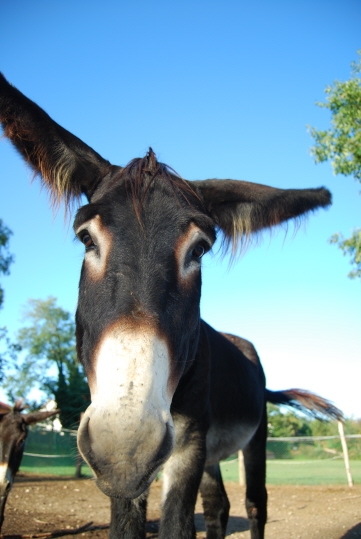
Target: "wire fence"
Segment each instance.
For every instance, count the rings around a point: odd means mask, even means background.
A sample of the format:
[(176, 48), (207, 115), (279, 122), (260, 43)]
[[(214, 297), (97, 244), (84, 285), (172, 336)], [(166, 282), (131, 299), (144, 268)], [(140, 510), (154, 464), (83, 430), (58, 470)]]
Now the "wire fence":
[(24, 454), (21, 465), (22, 470), (33, 469), (40, 473), (46, 469), (54, 468), (54, 474), (58, 469), (61, 474), (63, 468), (75, 469), (77, 464), (78, 454), (76, 436), (77, 432), (73, 430), (63, 429), (61, 431), (51, 430), (38, 424), (29, 430)]
[[(267, 445), (267, 459), (317, 459), (343, 459), (343, 453), (342, 442), (340, 436), (307, 436), (303, 437), (298, 437), (268, 438)], [(348, 453), (351, 460), (361, 460), (361, 435), (346, 435)]]
[[(314, 437), (269, 438), (267, 442), (267, 484), (347, 484), (347, 480), (342, 443), (339, 436), (319, 436)], [(64, 429), (60, 431), (50, 430), (38, 424), (30, 429), (20, 470), (40, 474), (75, 475), (79, 470), (79, 457), (76, 441), (76, 431)], [(349, 467), (353, 482), (361, 484), (361, 435), (345, 435), (349, 459)], [(237, 459), (243, 455), (236, 454), (220, 464), (224, 480), (242, 482), (243, 470), (243, 463)], [(84, 463), (80, 471), (84, 475), (92, 475), (91, 471)]]

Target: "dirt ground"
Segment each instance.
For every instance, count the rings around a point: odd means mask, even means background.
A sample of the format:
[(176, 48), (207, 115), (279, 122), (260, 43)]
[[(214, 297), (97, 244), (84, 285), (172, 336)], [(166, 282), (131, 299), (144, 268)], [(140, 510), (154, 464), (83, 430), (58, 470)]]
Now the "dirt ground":
[[(73, 530), (92, 522), (92, 526), (76, 535), (64, 533), (63, 538), (107, 539), (108, 535), (109, 511), (109, 499), (99, 491), (92, 480), (88, 479), (81, 480), (33, 477), (19, 474), (8, 499), (2, 532), (5, 539), (40, 537), (41, 533), (63, 530)], [(269, 486), (268, 523), (266, 529), (266, 539), (361, 539), (361, 484), (350, 488), (346, 486), (323, 487)], [(226, 538), (241, 539), (250, 539), (244, 505), (244, 488), (232, 483), (226, 483), (226, 489), (231, 502), (231, 513)], [(149, 500), (148, 521), (148, 538), (157, 539), (161, 485), (159, 481), (152, 486)], [(197, 539), (206, 538), (201, 503), (198, 499), (196, 510)]]

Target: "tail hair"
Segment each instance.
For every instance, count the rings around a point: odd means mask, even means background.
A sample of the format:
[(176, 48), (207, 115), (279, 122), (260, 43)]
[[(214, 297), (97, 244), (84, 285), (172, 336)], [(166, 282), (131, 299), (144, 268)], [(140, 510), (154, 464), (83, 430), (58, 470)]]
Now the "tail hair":
[(285, 405), (294, 408), (315, 419), (323, 420), (334, 419), (341, 421), (345, 420), (343, 412), (339, 409), (330, 401), (316, 394), (302, 389), (292, 388), (292, 389), (277, 391), (273, 391), (266, 389), (266, 396), (267, 402), (277, 405)]

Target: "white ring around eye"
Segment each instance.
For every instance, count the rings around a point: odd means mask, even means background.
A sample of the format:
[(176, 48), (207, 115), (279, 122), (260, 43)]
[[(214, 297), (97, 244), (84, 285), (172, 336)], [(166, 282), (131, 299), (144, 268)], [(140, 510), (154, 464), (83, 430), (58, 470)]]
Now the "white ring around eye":
[(175, 248), (175, 253), (178, 269), (178, 275), (180, 280), (186, 283), (192, 275), (199, 271), (201, 264), (201, 257), (197, 260), (191, 257), (191, 252), (200, 242), (204, 242), (211, 249), (213, 242), (209, 236), (193, 223), (192, 223), (186, 233), (179, 239)]
[(85, 252), (84, 262), (87, 274), (91, 280), (98, 280), (104, 277), (110, 251), (111, 251), (112, 243), (111, 235), (107, 229), (103, 225), (100, 216), (96, 215), (94, 218), (85, 222), (75, 231), (78, 236), (85, 228), (89, 233), (93, 240), (93, 241), (97, 248), (95, 249), (90, 249)]

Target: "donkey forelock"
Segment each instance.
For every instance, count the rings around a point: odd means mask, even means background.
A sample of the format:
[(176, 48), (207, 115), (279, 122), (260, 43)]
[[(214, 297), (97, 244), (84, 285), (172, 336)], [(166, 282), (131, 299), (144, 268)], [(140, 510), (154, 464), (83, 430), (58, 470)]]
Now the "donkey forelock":
[(158, 161), (151, 147), (146, 154), (143, 158), (134, 158), (124, 167), (114, 167), (115, 171), (101, 182), (91, 199), (91, 202), (96, 201), (107, 192), (111, 190), (119, 184), (123, 184), (125, 188), (132, 200), (135, 213), (140, 224), (141, 222), (141, 211), (146, 198), (149, 191), (156, 182), (161, 182), (170, 187), (176, 199), (185, 201), (188, 205), (192, 205), (192, 199), (197, 200), (198, 204), (202, 202), (190, 183), (185, 180), (173, 169), (167, 165)]

